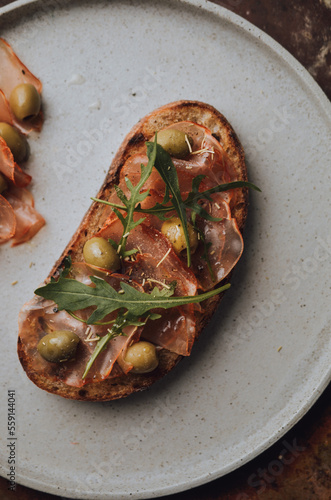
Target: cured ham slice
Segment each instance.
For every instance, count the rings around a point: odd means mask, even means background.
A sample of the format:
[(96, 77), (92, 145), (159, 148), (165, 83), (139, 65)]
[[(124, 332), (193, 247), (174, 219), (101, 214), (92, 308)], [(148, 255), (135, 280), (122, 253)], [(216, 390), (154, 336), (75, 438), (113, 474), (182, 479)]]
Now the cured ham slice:
[[(75, 359), (66, 363), (62, 368), (62, 372), (65, 378), (62, 378), (68, 385), (80, 387), (88, 383), (94, 383), (99, 382), (108, 378), (110, 374), (115, 377), (123, 373), (122, 370), (113, 370), (115, 364), (118, 358), (126, 347), (132, 342), (135, 337), (140, 338), (137, 334), (138, 327), (130, 326), (123, 329), (125, 336), (116, 337), (108, 343), (104, 351), (97, 357), (85, 379), (81, 379), (86, 367), (86, 366), (95, 348), (96, 342), (90, 342), (86, 341), (86, 332), (89, 331), (85, 328), (84, 332), (85, 336), (82, 342), (79, 344)], [(95, 327), (91, 327), (91, 331), (97, 335)]]
[(191, 166), (195, 175), (201, 175), (203, 171), (198, 172), (198, 168), (203, 169), (209, 167), (213, 173), (210, 177), (218, 184), (236, 180), (236, 174), (228, 157), (222, 146), (206, 127), (189, 122), (185, 121), (170, 125), (168, 129), (177, 129), (189, 134), (193, 142), (192, 149), (192, 154), (185, 160), (180, 160), (173, 158), (174, 162), (177, 166), (186, 165), (186, 167)]
[[(1, 231), (0, 244), (13, 237), (12, 246), (23, 243), (31, 239), (45, 223), (44, 219), (34, 208), (33, 196), (24, 188), (30, 184), (32, 177), (21, 169), (15, 161), (12, 153), (3, 138), (0, 136), (0, 173), (8, 180), (9, 188), (4, 191), (0, 208)], [(11, 110), (9, 103), (11, 93), (16, 86), (23, 83), (33, 84), (40, 95), (42, 88), (42, 84), (28, 69), (20, 60), (6, 41), (0, 38), (0, 122), (5, 122), (15, 127), (25, 134), (33, 130), (40, 130), (43, 120), (41, 112), (35, 119), (24, 122), (17, 120)]]
[(9, 103), (8, 102), (2, 90), (0, 90), (0, 122), (4, 122), (13, 125), (14, 117), (10, 109)]
[[(196, 286), (197, 282), (194, 275), (179, 258), (175, 253), (168, 239), (159, 231), (155, 228), (144, 223), (142, 223), (132, 230), (128, 236), (126, 250), (137, 249), (138, 253), (150, 255), (154, 260), (156, 270), (162, 263), (164, 268), (166, 264), (172, 269), (172, 276), (180, 276), (180, 279), (186, 279), (188, 283), (194, 284), (187, 290), (189, 295), (194, 295), (196, 291)], [(101, 229), (96, 235), (106, 238), (110, 238), (118, 243), (123, 231), (123, 227), (118, 219), (114, 219), (111, 223)], [(153, 270), (151, 264), (151, 272), (155, 273), (155, 269)], [(156, 267), (159, 262), (160, 264)]]
[[(168, 239), (154, 227), (143, 223), (130, 232), (127, 242), (127, 250), (138, 248), (138, 253), (133, 262), (126, 262), (126, 273), (134, 280), (144, 285), (146, 291), (157, 286), (169, 286), (172, 282), (176, 281), (175, 295), (195, 295), (197, 291), (197, 281), (194, 275), (179, 258), (174, 252)], [(194, 307), (191, 305), (179, 308), (175, 308), (171, 311), (157, 311), (162, 317), (158, 320), (148, 322), (143, 331), (144, 337), (163, 347), (185, 356), (189, 355), (194, 341), (195, 329)], [(106, 238), (110, 238), (118, 242), (122, 234), (122, 226), (118, 219), (114, 218), (112, 222), (103, 228), (97, 235)]]
[(145, 237), (147, 241), (140, 249), (141, 253), (137, 254), (133, 262), (126, 262), (127, 274), (135, 280), (139, 282), (149, 283), (154, 287), (153, 283), (162, 283), (169, 286), (175, 280), (177, 284), (175, 291), (175, 295), (195, 295), (197, 290), (197, 280), (193, 273), (178, 257), (168, 244), (167, 238), (153, 228), (147, 226), (141, 228), (140, 237)]
[(44, 226), (45, 222), (44, 218), (35, 210), (33, 198), (31, 194), (25, 188), (10, 188), (5, 194), (7, 202), (11, 205), (16, 221), (15, 231), (12, 240), (12, 247), (28, 241)]
[[(229, 274), (240, 258), (243, 250), (243, 240), (235, 219), (231, 217), (231, 211), (229, 205), (224, 199), (221, 193), (216, 193), (212, 195), (212, 203), (206, 201), (202, 204), (204, 209), (214, 218), (221, 218), (221, 221), (210, 221), (197, 217), (197, 226), (204, 236), (212, 272), (211, 274), (206, 260), (204, 258), (205, 249), (201, 240), (195, 254), (192, 255), (192, 264), (190, 269), (198, 280), (199, 286), (202, 290), (206, 291), (212, 288), (225, 278)], [(148, 223), (155, 229), (160, 230), (163, 222), (155, 216), (151, 217), (149, 216), (145, 222), (145, 227)], [(155, 192), (151, 192), (151, 196), (147, 199), (146, 208), (153, 206), (160, 200)], [(186, 256), (185, 253), (178, 258), (185, 267)], [(172, 212), (168, 212), (167, 217), (175, 214)], [(190, 214), (188, 210), (187, 216), (190, 221)]]
[(152, 321), (148, 321), (143, 330), (142, 338), (170, 351), (171, 351), (183, 356), (189, 356), (191, 352), (195, 338), (195, 323), (194, 308), (191, 306), (185, 306), (185, 308), (174, 308), (164, 312), (157, 311), (163, 316), (160, 319)]
[[(181, 355), (186, 356), (190, 354), (193, 344), (195, 336), (195, 323), (194, 306), (192, 304), (184, 306), (173, 308), (169, 310), (157, 310), (156, 312), (162, 316), (157, 320), (149, 320), (143, 330), (142, 334), (143, 338), (150, 341), (159, 346)], [(127, 264), (128, 269), (127, 272), (134, 280), (144, 284), (145, 291), (149, 292), (156, 286), (160, 288), (167, 287), (176, 281), (175, 296), (180, 296), (195, 295), (197, 290), (197, 283), (194, 276), (178, 262), (177, 256), (173, 253), (169, 255), (160, 263), (153, 255), (149, 254), (139, 254), (135, 261)]]
[(15, 185), (19, 187), (25, 187), (31, 183), (32, 177), (26, 173), (15, 163), (14, 158), (10, 150), (7, 146), (6, 142), (0, 136), (0, 173), (9, 179)]
[[(129, 191), (126, 185), (125, 180), (126, 178), (130, 180), (134, 187), (140, 179), (141, 175), (141, 164), (147, 165), (148, 161), (147, 153), (143, 153), (138, 153), (135, 155), (130, 157), (124, 165), (121, 171), (119, 185), (126, 195), (128, 195)], [(151, 174), (147, 180), (143, 187), (143, 191), (146, 191), (151, 188), (160, 193), (164, 192), (165, 184), (157, 170), (154, 167)]]
[(203, 234), (207, 248), (208, 257), (212, 273), (209, 268), (207, 260), (204, 256), (205, 248), (201, 244), (192, 256), (192, 270), (197, 278), (202, 289), (206, 291), (212, 288), (225, 278), (232, 270), (240, 258), (243, 251), (243, 240), (235, 219), (231, 217), (231, 213), (228, 205), (219, 194), (213, 194), (213, 204), (207, 204), (206, 209), (211, 216), (222, 218), (222, 221), (211, 221), (197, 218), (197, 226)]
[[(148, 160), (147, 155), (138, 153), (130, 158), (124, 165), (121, 171), (119, 186), (127, 196), (130, 194), (125, 182), (125, 178), (129, 179), (134, 186), (137, 184), (141, 176), (141, 164), (147, 165)], [(192, 188), (192, 183), (194, 179), (198, 174), (193, 172), (191, 166), (192, 162), (187, 162), (179, 160), (173, 159), (174, 166), (176, 166), (180, 189), (183, 194), (190, 192)], [(152, 172), (146, 183), (144, 185), (142, 191), (147, 191), (148, 189), (152, 189), (163, 197), (165, 192), (165, 184), (157, 170), (153, 168)], [(203, 181), (200, 187), (200, 191), (208, 189), (209, 185)], [(201, 168), (201, 165), (197, 160), (196, 165)], [(119, 201), (117, 198), (117, 204)]]
[(0, 243), (3, 243), (7, 241), (12, 238), (15, 232), (16, 228), (16, 219), (13, 208), (7, 200), (0, 194)]
[(16, 198), (21, 200), (21, 202), (33, 208), (34, 208), (35, 204), (34, 202), (34, 198), (32, 194), (28, 189), (15, 186), (16, 185), (11, 185), (6, 193), (13, 196)]
[[(204, 176), (199, 188), (200, 192), (211, 188), (216, 185), (230, 182), (236, 180), (236, 175), (232, 168), (230, 160), (220, 144), (212, 135), (208, 129), (202, 126), (189, 122), (181, 122), (169, 126), (168, 129), (178, 129), (188, 134), (192, 139), (192, 153), (185, 159), (181, 159), (173, 158), (173, 163), (176, 168), (181, 192), (183, 197), (191, 191), (193, 180), (200, 175)], [(130, 194), (125, 182), (125, 178), (129, 179), (135, 186), (140, 179), (141, 173), (141, 164), (146, 165), (148, 161), (145, 151), (137, 153), (129, 158), (121, 169), (120, 180), (119, 186), (127, 196)], [(143, 187), (142, 191), (152, 189), (163, 196), (165, 191), (165, 184), (157, 170), (153, 168), (152, 173)], [(230, 190), (220, 194), (229, 204), (234, 194), (234, 190)], [(115, 203), (119, 203), (117, 196)]]
[[(199, 191), (210, 189), (216, 185), (230, 182), (236, 180), (236, 176), (232, 169), (230, 160), (220, 144), (212, 135), (209, 130), (204, 127), (188, 122), (183, 122), (172, 125), (168, 128), (175, 128), (189, 134), (193, 140), (192, 153), (184, 160), (174, 158), (173, 162), (177, 170), (179, 178), (183, 175), (183, 172), (189, 171), (194, 178), (200, 175), (206, 176), (200, 186)], [(229, 203), (233, 195), (233, 189), (222, 193), (222, 197)], [(182, 192), (186, 192), (183, 185), (181, 187)]]
[(0, 38), (0, 65), (1, 69), (0, 78), (0, 87), (3, 93), (0, 97), (0, 116), (8, 116), (8, 112), (11, 117), (11, 121), (3, 120), (14, 125), (22, 131), (27, 133), (32, 130), (40, 130), (42, 125), (43, 119), (41, 112), (35, 119), (24, 122), (17, 120), (11, 111), (8, 103), (10, 98), (11, 93), (16, 86), (23, 83), (28, 83), (34, 85), (40, 95), (42, 89), (42, 85), (39, 79), (34, 76), (16, 55), (11, 47), (4, 39)]
[(12, 90), (18, 85), (22, 83), (29, 83), (35, 86), (38, 92), (41, 93), (42, 89), (42, 85), (39, 79), (34, 76), (18, 57), (8, 43), (4, 39), (0, 38), (0, 53), (1, 67), (2, 69), (0, 77), (0, 86), (8, 100)]

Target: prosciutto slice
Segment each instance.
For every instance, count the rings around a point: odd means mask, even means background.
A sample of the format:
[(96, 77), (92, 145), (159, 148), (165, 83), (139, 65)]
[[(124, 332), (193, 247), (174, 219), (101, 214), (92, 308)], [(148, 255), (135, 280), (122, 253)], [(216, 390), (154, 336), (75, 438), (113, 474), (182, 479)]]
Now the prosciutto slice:
[[(162, 264), (164, 265), (159, 269), (165, 269), (166, 265), (171, 270), (172, 276), (178, 276), (180, 280), (185, 279), (190, 286), (188, 284), (188, 295), (195, 295), (197, 287), (197, 281), (193, 273), (179, 258), (174, 251), (168, 239), (159, 231), (154, 227), (142, 223), (132, 230), (128, 236), (126, 250), (137, 249), (139, 254), (146, 254), (152, 259), (149, 273), (156, 273), (159, 275), (160, 270), (154, 271)], [(123, 232), (123, 228), (119, 220), (114, 218), (112, 222), (100, 230), (96, 235), (106, 238), (110, 238), (118, 243)], [(155, 269), (152, 268), (155, 263)], [(150, 276), (146, 274), (145, 278)]]
[[(172, 282), (176, 281), (175, 295), (190, 295), (194, 296), (197, 292), (198, 284), (195, 276), (180, 259), (173, 250), (169, 240), (153, 226), (143, 223), (130, 232), (127, 242), (127, 250), (137, 248), (139, 252), (133, 262), (126, 261), (126, 273), (133, 279), (143, 285), (147, 292), (156, 286), (160, 287), (164, 286), (168, 287)], [(148, 322), (143, 331), (143, 336), (158, 345), (184, 356), (189, 355), (194, 341), (195, 329), (194, 307), (191, 305), (172, 309), (171, 312), (162, 310), (157, 312), (163, 316), (158, 320)], [(105, 226), (97, 235), (106, 238), (110, 238), (118, 242), (122, 234), (123, 229), (119, 220), (114, 218), (112, 222)]]
[[(137, 184), (140, 179), (141, 175), (141, 164), (147, 165), (148, 161), (148, 158), (145, 152), (143, 153), (138, 153), (130, 157), (126, 162), (121, 170), (120, 176), (120, 180), (119, 185), (125, 193), (126, 195), (130, 194), (128, 188), (126, 187), (125, 178), (127, 178), (131, 181), (134, 186)], [(154, 167), (150, 176), (144, 185), (143, 190), (145, 191), (151, 187), (158, 192), (162, 192), (164, 189), (164, 182), (159, 174)]]
[(0, 90), (0, 122), (4, 122), (13, 125), (14, 117), (10, 109), (9, 103), (8, 102), (2, 90)]
[[(161, 318), (157, 320), (149, 320), (143, 330), (142, 334), (143, 338), (180, 355), (187, 356), (190, 354), (193, 344), (195, 336), (195, 323), (194, 306), (192, 304), (184, 306), (173, 308), (169, 310), (160, 310), (154, 311), (161, 315)], [(197, 283), (195, 277), (189, 272), (182, 265), (178, 265), (178, 259), (175, 254), (169, 255), (160, 263), (152, 254), (139, 254), (134, 262), (126, 264), (128, 268), (127, 273), (135, 280), (143, 284), (146, 292), (150, 292), (156, 285), (158, 288), (167, 287), (172, 283), (176, 281), (175, 296), (180, 296), (195, 295), (197, 290)]]
[(13, 208), (7, 200), (0, 194), (0, 243), (4, 243), (14, 236), (16, 228), (16, 219)]
[(11, 111), (8, 103), (10, 98), (11, 93), (16, 86), (23, 83), (28, 83), (34, 85), (40, 95), (42, 89), (42, 85), (39, 79), (34, 76), (16, 55), (11, 47), (4, 39), (0, 38), (0, 65), (1, 69), (0, 76), (0, 87), (2, 91), (2, 95), (0, 97), (0, 116), (7, 116), (6, 122), (14, 125), (23, 132), (27, 133), (32, 130), (40, 131), (43, 121), (42, 112), (34, 120), (30, 120), (27, 122), (18, 121)]
[(26, 173), (15, 163), (14, 158), (11, 151), (1, 136), (0, 138), (0, 173), (4, 175), (8, 179), (13, 182), (14, 186), (25, 187), (31, 183), (32, 177)]
[[(147, 165), (148, 160), (147, 155), (138, 153), (137, 154), (129, 158), (122, 168), (120, 178), (119, 186), (128, 197), (129, 192), (124, 179), (129, 179), (134, 186), (137, 184), (141, 176), (141, 164)], [(192, 187), (192, 183), (195, 177), (199, 174), (192, 171), (192, 162), (173, 159), (173, 162), (177, 169), (180, 189), (183, 194), (190, 192)], [(157, 170), (154, 167), (150, 176), (144, 185), (141, 191), (145, 191), (151, 189), (159, 194), (163, 198), (165, 191), (165, 184)], [(207, 189), (211, 184), (203, 181), (200, 187), (200, 191)], [(202, 166), (197, 160), (195, 163), (197, 168)], [(202, 176), (201, 167), (200, 172)]]
[(44, 218), (35, 210), (33, 197), (30, 192), (23, 188), (19, 188), (13, 186), (6, 191), (5, 194), (7, 202), (11, 205), (16, 222), (15, 225), (15, 230), (12, 236), (12, 247), (28, 241), (44, 226), (45, 222)]
[[(177, 171), (180, 188), (183, 198), (192, 190), (192, 182), (196, 177), (200, 175), (204, 176), (199, 188), (200, 192), (211, 188), (216, 185), (231, 182), (236, 180), (236, 175), (234, 171), (230, 160), (220, 143), (214, 138), (209, 130), (202, 126), (187, 121), (174, 124), (168, 127), (168, 129), (175, 128), (189, 134), (193, 141), (192, 148), (192, 153), (185, 159), (172, 159)], [(137, 184), (141, 175), (141, 164), (147, 165), (148, 159), (145, 151), (141, 151), (130, 157), (123, 166), (121, 170), (119, 185), (126, 195), (130, 194), (125, 182), (126, 178), (130, 180), (134, 186)], [(143, 186), (142, 191), (152, 189), (163, 197), (165, 190), (165, 184), (157, 170), (153, 169), (151, 174), (147, 181)], [(231, 190), (221, 193), (222, 198), (229, 203), (234, 203), (235, 190)], [(118, 197), (115, 197), (114, 203), (119, 203)]]
[(234, 267), (240, 258), (243, 251), (243, 240), (235, 219), (231, 217), (231, 213), (228, 205), (218, 193), (213, 195), (213, 203), (207, 203), (205, 207), (206, 211), (213, 217), (222, 218), (222, 221), (213, 221), (197, 218), (197, 225), (204, 236), (205, 242), (208, 247), (208, 257), (212, 272), (211, 273), (206, 259), (204, 256), (204, 249), (203, 244), (199, 246), (197, 251), (192, 256), (192, 269), (199, 282), (200, 287), (204, 291), (211, 289), (226, 277)]
[[(1, 227), (0, 244), (13, 237), (12, 246), (23, 243), (31, 239), (45, 223), (43, 217), (35, 210), (33, 196), (25, 188), (30, 184), (32, 177), (21, 169), (15, 161), (13, 156), (5, 141), (0, 136), (0, 172), (7, 180), (9, 187), (2, 194), (2, 200), (0, 206), (0, 213)], [(20, 60), (6, 41), (0, 38), (0, 121), (5, 122), (15, 127), (25, 134), (33, 130), (40, 130), (43, 121), (41, 112), (35, 119), (24, 122), (18, 121), (12, 112), (9, 104), (10, 96), (14, 88), (19, 84), (26, 83), (34, 85), (38, 92), (42, 92), (42, 84), (28, 69)]]

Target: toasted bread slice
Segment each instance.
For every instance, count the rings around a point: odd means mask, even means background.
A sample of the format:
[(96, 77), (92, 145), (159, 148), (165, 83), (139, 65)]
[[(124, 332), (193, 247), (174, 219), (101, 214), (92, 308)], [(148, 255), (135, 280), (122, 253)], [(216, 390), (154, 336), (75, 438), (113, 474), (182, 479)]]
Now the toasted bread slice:
[[(113, 160), (104, 182), (96, 197), (107, 200), (114, 189), (114, 186), (118, 181), (122, 167), (129, 158), (139, 151), (145, 142), (151, 140), (156, 132), (177, 122), (188, 121), (201, 125), (209, 129), (214, 137), (222, 146), (231, 162), (237, 180), (247, 181), (247, 175), (243, 149), (232, 127), (223, 115), (211, 106), (202, 102), (181, 100), (164, 106), (150, 113), (136, 124), (125, 138)], [(87, 384), (80, 388), (68, 385), (59, 379), (55, 382), (44, 373), (37, 372), (34, 367), (34, 357), (28, 347), (27, 342), (22, 340), (22, 329), (18, 339), (18, 353), (21, 363), (29, 378), (38, 386), (47, 391), (69, 399), (91, 401), (106, 401), (124, 397), (132, 393), (145, 389), (168, 373), (180, 360), (182, 356), (164, 349), (159, 350), (159, 367), (152, 372), (144, 374), (135, 374), (129, 373), (115, 378), (107, 379), (101, 382)], [(54, 266), (46, 282), (52, 277), (56, 276), (66, 256), (71, 255), (72, 261), (77, 262), (83, 261), (82, 251), (85, 242), (90, 238), (101, 228), (105, 218), (103, 204), (93, 203), (68, 245)], [(239, 229), (242, 233), (247, 214), (248, 198), (246, 189), (238, 189), (235, 198), (235, 204), (231, 209), (231, 214), (236, 220)], [(215, 311), (222, 297), (220, 294), (202, 303), (202, 310), (198, 315), (195, 339), (197, 338)], [(228, 275), (221, 284), (225, 284), (230, 279)], [(31, 343), (36, 339), (31, 338)]]

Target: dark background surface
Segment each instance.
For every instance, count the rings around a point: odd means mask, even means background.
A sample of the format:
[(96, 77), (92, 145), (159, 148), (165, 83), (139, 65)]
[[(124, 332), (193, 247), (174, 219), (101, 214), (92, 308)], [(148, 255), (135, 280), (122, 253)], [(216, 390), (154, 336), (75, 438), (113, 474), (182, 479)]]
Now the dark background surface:
[[(331, 386), (330, 384), (315, 405), (296, 426), (279, 441), (257, 458), (230, 474), (213, 482), (186, 492), (161, 498), (168, 500), (329, 500), (331, 496)], [(331, 0), (229, 0), (225, 1), (215, 0), (214, 2), (227, 8), (238, 14), (270, 35), (291, 53), (310, 73), (320, 86), (327, 96), (331, 100)], [(0, 500), (59, 500), (56, 496), (38, 492), (18, 485), (15, 492), (8, 491), (8, 481), (0, 477)], [(12, 2), (0, 0), (0, 7)]]

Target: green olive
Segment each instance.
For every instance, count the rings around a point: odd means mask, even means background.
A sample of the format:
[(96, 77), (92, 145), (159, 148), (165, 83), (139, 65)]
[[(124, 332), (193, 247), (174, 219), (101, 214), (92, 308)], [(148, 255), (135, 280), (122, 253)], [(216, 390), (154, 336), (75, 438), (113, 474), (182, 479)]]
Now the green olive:
[[(181, 220), (177, 217), (173, 217), (162, 224), (161, 231), (168, 239), (171, 243), (175, 252), (179, 255), (181, 252), (187, 248), (184, 232)], [(198, 239), (198, 233), (189, 222), (187, 225), (191, 253), (195, 252), (197, 248), (199, 240)]]
[(159, 362), (158, 359), (155, 346), (149, 342), (143, 341), (138, 341), (130, 346), (127, 350), (125, 357), (125, 361), (133, 365), (132, 373), (142, 374), (143, 373), (148, 373), (152, 371), (157, 367)]
[(15, 162), (19, 163), (27, 160), (29, 155), (29, 149), (28, 144), (24, 136), (18, 132), (19, 131), (9, 124), (4, 122), (0, 122), (0, 135), (4, 140), (11, 151), (13, 155)]
[(165, 129), (158, 132), (157, 137), (157, 143), (161, 145), (170, 155), (180, 159), (186, 157), (191, 151), (190, 147), (193, 143), (192, 138), (182, 131), (175, 129)]
[(1, 173), (0, 175), (0, 194), (8, 188), (8, 184), (5, 178)]
[(28, 120), (33, 118), (38, 115), (41, 105), (41, 100), (40, 95), (34, 85), (26, 83), (24, 83), (15, 87), (12, 92), (9, 99), (10, 107), (17, 119), (21, 120)]
[(57, 363), (67, 361), (74, 357), (80, 339), (74, 332), (66, 330), (58, 330), (50, 333), (44, 336), (39, 342), (37, 348), (40, 355), (46, 360), (50, 362)]
[(105, 239), (101, 237), (93, 237), (85, 243), (83, 250), (83, 254), (85, 262), (92, 265), (112, 271), (115, 271), (119, 269), (121, 265), (119, 256), (116, 251), (110, 243)]

